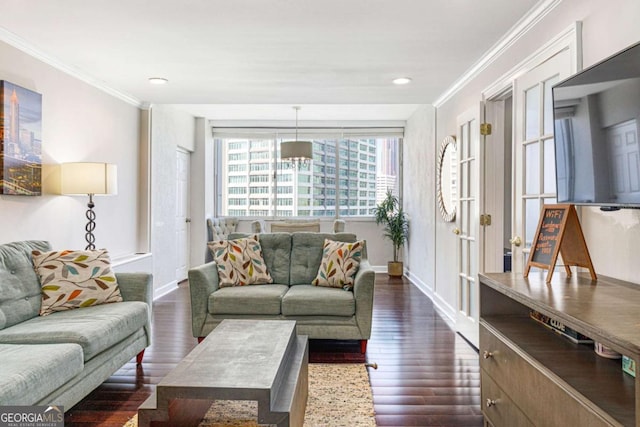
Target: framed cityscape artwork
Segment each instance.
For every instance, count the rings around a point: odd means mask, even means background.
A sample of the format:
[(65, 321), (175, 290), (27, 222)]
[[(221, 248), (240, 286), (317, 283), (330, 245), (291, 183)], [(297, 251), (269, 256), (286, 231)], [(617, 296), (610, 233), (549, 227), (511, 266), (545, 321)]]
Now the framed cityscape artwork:
[(42, 112), (42, 95), (9, 82), (0, 80), (0, 195), (23, 195), (36, 196), (41, 194), (42, 148), (41, 134)]

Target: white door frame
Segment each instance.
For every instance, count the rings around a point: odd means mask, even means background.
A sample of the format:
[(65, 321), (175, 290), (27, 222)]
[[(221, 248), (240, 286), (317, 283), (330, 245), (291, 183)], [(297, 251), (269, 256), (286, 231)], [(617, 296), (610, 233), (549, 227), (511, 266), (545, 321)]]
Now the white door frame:
[[(504, 162), (504, 126), (500, 120), (494, 120), (502, 115), (499, 101), (504, 98), (506, 94), (513, 93), (515, 79), (543, 63), (563, 50), (570, 50), (571, 72), (574, 73), (582, 69), (582, 23), (577, 21), (518, 64), (482, 91), (482, 100), (485, 104), (485, 113), (488, 122), (494, 124), (491, 136), (487, 138), (487, 157), (496, 156), (496, 163), (492, 160), (494, 167), (501, 156)], [(487, 229), (485, 236), (485, 248), (493, 250), (485, 252), (484, 263), (484, 271), (501, 271), (502, 259), (500, 253), (494, 249), (504, 245), (504, 237), (500, 229), (502, 222), (493, 221), (501, 216), (504, 209), (504, 198), (498, 197), (485, 197), (485, 212), (492, 214), (492, 223), (496, 225), (492, 230)], [(483, 181), (485, 185), (492, 185), (501, 180), (505, 168), (491, 167), (487, 164)], [(503, 218), (503, 221), (512, 221), (512, 233), (515, 229), (515, 216), (512, 211), (512, 218)], [(514, 157), (512, 163), (512, 184), (515, 179)], [(515, 127), (513, 125), (511, 139), (515, 141)], [(511, 194), (512, 204), (515, 199), (514, 191), (512, 185)], [(516, 104), (515, 99), (513, 105), (514, 110), (512, 114), (516, 115)]]

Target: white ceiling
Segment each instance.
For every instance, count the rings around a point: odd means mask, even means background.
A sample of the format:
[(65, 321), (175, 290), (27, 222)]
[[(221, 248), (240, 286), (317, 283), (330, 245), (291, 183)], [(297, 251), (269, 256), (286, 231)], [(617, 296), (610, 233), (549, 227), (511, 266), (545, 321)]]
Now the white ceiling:
[[(22, 47), (91, 80), (143, 103), (184, 104), (189, 112), (215, 119), (291, 119), (294, 115), (291, 106), (301, 104), (300, 119), (396, 120), (408, 118), (418, 105), (432, 103), (508, 32), (536, 4), (536, 0), (140, 0), (0, 0), (0, 39)], [(414, 79), (410, 85), (392, 85), (391, 79), (406, 75)], [(155, 76), (166, 77), (170, 83), (163, 86), (151, 85), (146, 80)]]

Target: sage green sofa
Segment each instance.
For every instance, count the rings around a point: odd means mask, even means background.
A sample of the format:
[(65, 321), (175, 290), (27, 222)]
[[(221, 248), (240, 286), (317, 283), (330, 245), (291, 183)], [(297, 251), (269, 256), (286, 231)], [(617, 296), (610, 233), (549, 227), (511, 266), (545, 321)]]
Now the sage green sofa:
[(151, 276), (147, 274), (129, 273), (116, 275), (124, 302), (107, 304), (58, 312), (45, 316), (39, 316), (41, 301), (41, 290), (39, 281), (32, 264), (31, 254), (32, 250), (47, 251), (52, 249), (47, 241), (22, 241), (0, 245), (0, 406), (11, 405), (53, 405), (64, 406), (65, 412), (77, 403), (135, 356), (140, 364), (144, 350), (150, 343), (152, 292)]
[[(216, 265), (213, 261), (191, 269), (188, 273), (191, 301), (193, 335), (202, 341), (223, 319), (284, 319), (297, 321), (297, 333), (314, 339), (360, 340), (362, 353), (366, 351), (366, 344), (371, 334), (372, 314), (375, 274), (366, 256), (366, 247), (355, 278), (355, 284), (352, 290), (314, 286), (310, 284), (316, 276), (322, 259), (325, 238), (338, 241), (353, 242), (357, 240), (354, 233), (327, 233), (296, 232), (292, 233), (267, 233), (258, 235), (265, 263), (274, 283), (270, 284), (229, 287), (220, 288)], [(245, 237), (249, 234), (233, 233), (228, 239)]]

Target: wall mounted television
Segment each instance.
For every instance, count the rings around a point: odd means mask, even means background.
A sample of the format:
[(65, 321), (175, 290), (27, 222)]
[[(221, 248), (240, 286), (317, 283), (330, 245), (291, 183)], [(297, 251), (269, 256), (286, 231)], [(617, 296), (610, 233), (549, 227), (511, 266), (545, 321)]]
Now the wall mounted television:
[(640, 132), (640, 42), (592, 66), (557, 84), (552, 89), (553, 101), (557, 199), (558, 203), (601, 206), (602, 210), (615, 210), (621, 208), (640, 208), (640, 148), (638, 139)]

